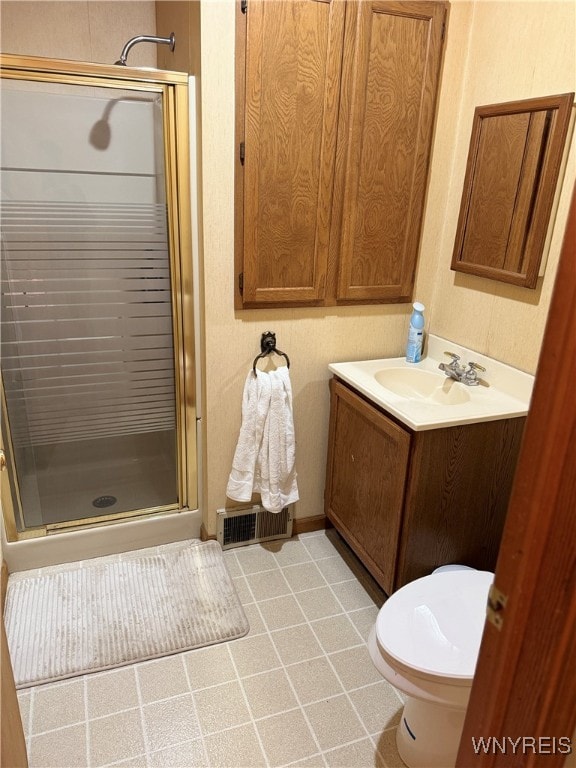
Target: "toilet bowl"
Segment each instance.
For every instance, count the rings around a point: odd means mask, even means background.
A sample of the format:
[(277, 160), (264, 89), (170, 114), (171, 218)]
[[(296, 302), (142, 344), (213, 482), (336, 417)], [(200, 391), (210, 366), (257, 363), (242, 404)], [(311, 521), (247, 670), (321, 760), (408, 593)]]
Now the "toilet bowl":
[(493, 573), (451, 566), (409, 583), (396, 592), (384, 603), (369, 636), (368, 647), (373, 662), (384, 678), (404, 694), (405, 704), (395, 738), (400, 756), (409, 768), (449, 768), (455, 764), (484, 625), (488, 592), (493, 579)]

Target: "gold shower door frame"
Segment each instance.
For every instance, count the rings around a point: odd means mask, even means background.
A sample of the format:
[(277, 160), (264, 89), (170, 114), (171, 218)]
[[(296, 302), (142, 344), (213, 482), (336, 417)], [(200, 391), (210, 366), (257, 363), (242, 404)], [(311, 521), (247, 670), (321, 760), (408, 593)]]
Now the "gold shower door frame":
[(162, 96), (168, 240), (172, 299), (172, 318), (175, 373), (178, 504), (167, 505), (69, 521), (20, 530), (24, 525), (17, 477), (13, 460), (9, 424), (3, 385), (0, 380), (1, 413), (7, 445), (2, 445), (3, 457), (0, 479), (1, 501), (7, 540), (14, 541), (39, 537), (52, 533), (102, 525), (115, 521), (148, 515), (167, 514), (197, 508), (198, 498), (194, 326), (190, 175), (188, 75), (184, 73), (34, 57), (0, 54), (0, 78), (7, 79), (104, 88), (153, 92)]

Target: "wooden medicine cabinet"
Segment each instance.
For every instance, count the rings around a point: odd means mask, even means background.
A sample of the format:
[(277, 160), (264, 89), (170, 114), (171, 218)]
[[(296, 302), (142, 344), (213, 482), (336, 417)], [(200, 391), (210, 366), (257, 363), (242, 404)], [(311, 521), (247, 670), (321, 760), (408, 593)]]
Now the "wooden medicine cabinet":
[(451, 269), (530, 288), (536, 287), (558, 180), (561, 171), (566, 138), (570, 124), (574, 93), (558, 95), (479, 107), (475, 110), (460, 212)]

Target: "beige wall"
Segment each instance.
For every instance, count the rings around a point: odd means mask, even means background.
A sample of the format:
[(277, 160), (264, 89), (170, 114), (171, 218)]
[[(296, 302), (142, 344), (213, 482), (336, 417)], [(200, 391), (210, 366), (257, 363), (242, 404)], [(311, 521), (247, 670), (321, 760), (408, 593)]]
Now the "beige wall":
[[(0, 49), (6, 53), (113, 64), (119, 57), (125, 43), (133, 37), (143, 34), (156, 34), (155, 3), (151, 0), (70, 0), (66, 1), (40, 0), (0, 0)], [(156, 46), (149, 44), (139, 44), (130, 50), (128, 64), (136, 66), (156, 66)]]
[(278, 347), (290, 355), (300, 498), (294, 513), (300, 518), (322, 514), (329, 403), (327, 363), (339, 360), (395, 356), (402, 352), (407, 310), (404, 305), (334, 309), (298, 309), (233, 311), (233, 251), (234, 92), (234, 0), (216, 0), (201, 5), (202, 55), (202, 134), (203, 156), (206, 383), (205, 416), (207, 429), (206, 500), (204, 519), (209, 531), (215, 532), (215, 509), (226, 505), (225, 489), (240, 425), (240, 409), (243, 385), (259, 347), (261, 333), (269, 329), (276, 333)]
[(450, 271), (450, 267), (467, 158), (474, 108), (480, 105), (576, 91), (576, 5), (572, 2), (524, 2), (517, 0), (462, 2), (452, 2), (430, 184), (428, 208), (417, 281), (417, 293), (428, 307), (428, 319), (433, 332), (530, 372), (535, 372), (561, 245), (576, 167), (576, 143), (572, 139), (567, 172), (563, 182), (547, 266), (536, 290), (513, 287), (500, 282)]
[[(275, 330), (279, 347), (290, 355), (301, 501), (296, 506), (297, 518), (322, 514), (329, 403), (327, 364), (331, 361), (402, 355), (410, 305), (362, 308), (291, 310), (233, 311), (234, 0), (214, 0), (201, 6), (202, 54), (204, 214), (204, 250), (206, 305), (206, 402), (207, 452), (204, 520), (210, 532), (215, 530), (215, 509), (226, 504), (225, 489), (239, 427), (243, 383), (264, 330)], [(566, 183), (546, 275), (536, 291), (513, 289), (500, 283), (453, 273), (449, 268), (459, 206), (474, 105), (570, 91), (576, 88), (574, 41), (575, 9), (573, 2), (452, 2), (426, 217), (415, 297), (426, 303), (429, 330), (531, 372), (535, 370), (563, 229), (571, 184)]]

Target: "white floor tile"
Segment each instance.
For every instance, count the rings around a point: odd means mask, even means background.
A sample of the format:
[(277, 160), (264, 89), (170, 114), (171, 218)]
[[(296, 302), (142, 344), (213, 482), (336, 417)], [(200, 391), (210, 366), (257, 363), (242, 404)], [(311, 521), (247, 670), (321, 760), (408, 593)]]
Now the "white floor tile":
[(400, 696), (375, 672), (364, 644), (385, 597), (334, 532), (317, 531), (294, 538), (229, 550), (224, 555), (251, 625), (249, 635), (238, 640), (23, 691), (18, 694), (29, 751), (30, 768), (120, 766), (127, 768), (269, 768), (288, 765), (293, 768), (394, 768), (402, 766), (395, 744), (395, 729), (403, 706)]

